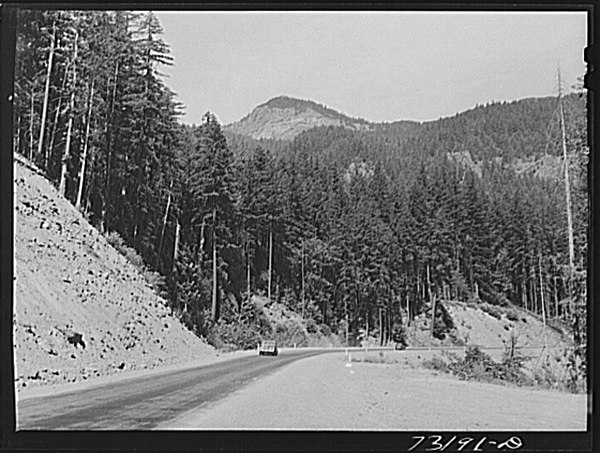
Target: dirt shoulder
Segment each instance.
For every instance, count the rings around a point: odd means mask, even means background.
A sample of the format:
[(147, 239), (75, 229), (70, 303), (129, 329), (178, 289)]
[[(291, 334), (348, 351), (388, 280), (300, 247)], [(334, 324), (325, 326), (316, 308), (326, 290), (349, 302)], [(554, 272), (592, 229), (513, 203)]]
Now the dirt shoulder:
[[(411, 359), (406, 363), (382, 364), (348, 362), (343, 353), (334, 353), (298, 361), (278, 372), (244, 388), (218, 403), (185, 414), (158, 429), (219, 429), (350, 430), (439, 431), (472, 430), (498, 431), (511, 430), (569, 431), (586, 430), (587, 395), (575, 395), (546, 390), (538, 390), (458, 380), (450, 376), (416, 367)], [(277, 358), (257, 358), (257, 360), (277, 360)]]

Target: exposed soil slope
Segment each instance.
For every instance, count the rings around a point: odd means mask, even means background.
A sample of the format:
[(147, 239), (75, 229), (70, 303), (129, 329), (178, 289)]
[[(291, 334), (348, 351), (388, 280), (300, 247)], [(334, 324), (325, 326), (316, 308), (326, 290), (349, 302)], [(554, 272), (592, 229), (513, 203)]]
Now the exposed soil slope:
[[(443, 340), (432, 339), (430, 335), (430, 318), (426, 315), (421, 315), (414, 320), (408, 330), (409, 345), (418, 346), (464, 344), (485, 347), (503, 347), (509, 345), (511, 336), (515, 337), (517, 347), (568, 347), (571, 339), (562, 332), (548, 326), (545, 329), (542, 321), (528, 312), (512, 306), (510, 309), (496, 308), (501, 314), (500, 320), (478, 306), (456, 301), (446, 301), (444, 303), (453, 321), (455, 330)], [(506, 314), (510, 311), (518, 315), (511, 320)]]
[(13, 333), (15, 356), (15, 380), (18, 389), (38, 385), (79, 381), (129, 370), (154, 368), (163, 364), (172, 364), (214, 355), (214, 349), (185, 328), (171, 313), (164, 300), (156, 295), (136, 269), (105, 240), (66, 199), (60, 196), (55, 188), (39, 171), (20, 156), (15, 156), (15, 260)]

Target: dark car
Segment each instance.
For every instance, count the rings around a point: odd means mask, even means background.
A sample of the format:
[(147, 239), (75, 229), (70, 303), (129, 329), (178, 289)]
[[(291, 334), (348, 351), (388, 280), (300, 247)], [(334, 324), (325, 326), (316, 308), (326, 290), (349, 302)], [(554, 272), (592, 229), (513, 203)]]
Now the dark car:
[(277, 356), (278, 354), (278, 350), (276, 342), (272, 340), (264, 340), (266, 341), (262, 341), (259, 347), (259, 355), (268, 355)]

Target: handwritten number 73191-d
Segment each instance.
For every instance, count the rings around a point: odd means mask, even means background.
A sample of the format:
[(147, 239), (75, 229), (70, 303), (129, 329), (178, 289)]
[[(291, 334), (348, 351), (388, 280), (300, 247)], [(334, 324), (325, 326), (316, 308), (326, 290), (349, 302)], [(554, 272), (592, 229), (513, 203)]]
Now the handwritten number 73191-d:
[(500, 441), (485, 437), (478, 438), (454, 436), (450, 438), (446, 438), (440, 435), (432, 435), (428, 436), (413, 436), (414, 443), (408, 451), (444, 451), (448, 449), (455, 451), (480, 451), (503, 450), (507, 449), (512, 450), (519, 450), (523, 445), (522, 440), (516, 436), (512, 436), (506, 440)]

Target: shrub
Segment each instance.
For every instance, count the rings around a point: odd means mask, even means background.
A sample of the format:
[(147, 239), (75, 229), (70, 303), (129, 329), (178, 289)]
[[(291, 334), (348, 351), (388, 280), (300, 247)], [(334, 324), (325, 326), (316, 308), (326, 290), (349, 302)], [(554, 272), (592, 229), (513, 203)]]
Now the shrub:
[(106, 239), (108, 243), (112, 246), (131, 263), (137, 268), (141, 270), (144, 268), (144, 261), (142, 257), (133, 248), (128, 246), (118, 232), (112, 231), (106, 235)]
[(457, 331), (454, 330), (449, 333), (449, 336), (451, 340), (453, 345), (462, 346), (466, 346), (468, 343), (469, 333), (467, 332), (463, 333), (462, 337), (459, 337)]
[(169, 298), (168, 288), (165, 277), (158, 273), (158, 272), (147, 270), (143, 272), (145, 280), (153, 290), (156, 294), (165, 299)]
[(280, 346), (306, 346), (308, 337), (304, 328), (298, 321), (292, 319), (287, 319), (275, 325), (274, 334), (275, 339)]
[(261, 340), (260, 334), (254, 326), (234, 323), (219, 322), (210, 328), (208, 338), (209, 342), (219, 349), (228, 350), (243, 349), (243, 350), (256, 348)]
[(330, 327), (328, 325), (324, 324), (320, 324), (319, 327), (319, 329), (322, 335), (328, 337), (332, 335), (332, 331)]
[(398, 363), (398, 356), (394, 355), (386, 355), (382, 350), (377, 353), (368, 352), (361, 354), (357, 354), (351, 355), (351, 361), (360, 363), (362, 362), (366, 363), (383, 364), (393, 364)]
[(496, 366), (496, 378), (519, 385), (528, 385), (531, 383), (523, 371), (525, 358), (519, 354), (510, 356), (505, 349), (503, 360), (500, 364)]
[(423, 366), (429, 369), (441, 371), (446, 373), (450, 373), (450, 369), (446, 361), (441, 358), (437, 356), (433, 356), (432, 358), (427, 360), (423, 361)]
[(484, 353), (476, 346), (471, 346), (466, 350), (464, 359), (454, 361), (449, 364), (449, 368), (451, 372), (462, 380), (467, 380), (471, 379), (480, 380), (488, 380), (488, 376), (493, 366), (493, 360), (488, 355)]
[(464, 358), (459, 360), (454, 359), (448, 365), (448, 370), (453, 374), (463, 380), (474, 380), (488, 382), (500, 381), (513, 383), (517, 385), (528, 385), (530, 381), (523, 371), (524, 362), (525, 358), (515, 353), (513, 349), (507, 348), (502, 363), (495, 362), (491, 357), (480, 350), (476, 345), (467, 349)]
[(519, 320), (519, 312), (515, 309), (509, 309), (506, 314), (507, 318), (511, 321), (515, 321), (515, 322)]
[(125, 245), (122, 237), (115, 231), (111, 231), (105, 236), (108, 243), (112, 246), (119, 251), (120, 251), (123, 246)]
[(571, 392), (576, 393), (580, 392), (582, 393), (587, 391), (587, 384), (586, 380), (587, 376), (587, 359), (586, 346), (576, 348), (571, 348), (566, 351), (565, 356), (566, 354), (567, 369), (569, 373), (569, 382), (567, 387)]
[(569, 348), (564, 351), (558, 356), (553, 356), (547, 355), (540, 365), (533, 370), (533, 378), (538, 385), (547, 388), (553, 388), (574, 393), (585, 393), (587, 388), (585, 359), (581, 356), (581, 351), (577, 352), (575, 348)]
[(502, 313), (501, 309), (496, 306), (492, 305), (488, 303), (483, 303), (479, 305), (479, 306), (483, 311), (496, 318), (497, 319), (501, 319), (502, 317)]
[(145, 280), (157, 295), (165, 299), (169, 299), (169, 295), (166, 280), (160, 273), (147, 269), (147, 268), (143, 259), (134, 248), (128, 246), (117, 232), (113, 231), (106, 235), (107, 242), (114, 248), (142, 273)]
[(311, 318), (310, 317), (307, 321), (306, 319), (306, 329), (309, 334), (315, 334), (320, 332), (316, 322)]

